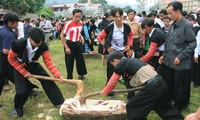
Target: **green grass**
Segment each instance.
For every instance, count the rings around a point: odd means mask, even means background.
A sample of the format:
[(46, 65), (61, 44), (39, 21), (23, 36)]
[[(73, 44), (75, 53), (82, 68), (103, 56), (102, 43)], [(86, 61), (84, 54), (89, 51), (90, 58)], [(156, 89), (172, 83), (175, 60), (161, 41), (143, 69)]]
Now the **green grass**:
[[(59, 114), (59, 110), (55, 109), (53, 105), (50, 102), (44, 92), (43, 92), (34, 98), (29, 98), (26, 103), (24, 107), (24, 115), (22, 118), (18, 118), (18, 120), (38, 120), (38, 114), (42, 113), (45, 115), (39, 120), (47, 120), (47, 116), (48, 117), (52, 117), (52, 119), (48, 119), (49, 120), (63, 120), (63, 119)], [(106, 68), (105, 66), (101, 66), (101, 60), (99, 59), (93, 59), (89, 58), (85, 60), (88, 73), (86, 76), (87, 80), (84, 81), (84, 88), (83, 95), (93, 92), (99, 91), (104, 87), (106, 80)], [(64, 60), (64, 50), (61, 41), (57, 41), (56, 43), (52, 41), (51, 43), (50, 41), (50, 49), (52, 60), (64, 77), (66, 77), (66, 70)], [(14, 86), (15, 85), (11, 84), (11, 90), (7, 92), (3, 92), (1, 96), (0, 97), (0, 103), (4, 103), (2, 108), (0, 108), (0, 120), (10, 120), (14, 119), (10, 117), (10, 112), (13, 108), (13, 102), (15, 91)], [(184, 116), (188, 114), (197, 110), (200, 106), (200, 96), (199, 94), (200, 88), (193, 88), (192, 86), (191, 94), (191, 98), (189, 107), (182, 112)], [(65, 98), (71, 98), (75, 96), (76, 90), (76, 86), (74, 85), (57, 83), (57, 84), (61, 90)], [(160, 118), (153, 112), (151, 112), (151, 113), (148, 117), (149, 120), (159, 120)], [(126, 101), (126, 94), (119, 94), (118, 96), (117, 94), (117, 99), (123, 100)], [(116, 89), (125, 89), (125, 86), (119, 83)], [(31, 81), (40, 86), (40, 90), (43, 90), (40, 84), (37, 80), (33, 80)], [(74, 79), (77, 79), (76, 65), (75, 67), (74, 65)], [(91, 99), (106, 99), (106, 97), (96, 96)], [(41, 58), (40, 60), (40, 64), (41, 62), (45, 69), (46, 68), (43, 63)], [(97, 49), (96, 46), (95, 49)]]

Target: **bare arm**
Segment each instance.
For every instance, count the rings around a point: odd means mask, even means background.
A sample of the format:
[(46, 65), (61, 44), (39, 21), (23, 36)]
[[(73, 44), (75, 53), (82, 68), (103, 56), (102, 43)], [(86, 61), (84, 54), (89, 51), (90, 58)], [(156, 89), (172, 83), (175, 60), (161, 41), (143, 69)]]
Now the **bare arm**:
[(7, 55), (8, 55), (9, 51), (8, 49), (3, 49), (3, 53)]

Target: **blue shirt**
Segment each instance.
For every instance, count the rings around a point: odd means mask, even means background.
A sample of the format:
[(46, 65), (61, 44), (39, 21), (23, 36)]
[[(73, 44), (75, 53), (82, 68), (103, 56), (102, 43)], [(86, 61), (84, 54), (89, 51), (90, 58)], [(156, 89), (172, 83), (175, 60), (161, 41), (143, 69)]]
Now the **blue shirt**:
[(28, 30), (32, 27), (29, 23), (28, 25), (24, 25), (24, 37), (27, 38), (29, 37), (28, 31), (30, 31)]
[(9, 26), (5, 25), (0, 29), (0, 54), (3, 54), (3, 49), (8, 49), (9, 51), (12, 46), (12, 42), (16, 40), (15, 35), (14, 37), (14, 32)]

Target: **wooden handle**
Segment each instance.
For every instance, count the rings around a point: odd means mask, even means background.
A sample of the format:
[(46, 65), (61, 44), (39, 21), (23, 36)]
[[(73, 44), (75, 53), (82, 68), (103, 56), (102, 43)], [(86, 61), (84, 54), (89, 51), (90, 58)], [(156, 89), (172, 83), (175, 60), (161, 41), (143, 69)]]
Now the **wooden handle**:
[[(81, 95), (83, 92), (83, 82), (80, 80), (73, 80), (65, 79), (63, 80), (67, 83), (76, 84), (77, 88), (76, 96), (77, 95)], [(29, 77), (43, 80), (55, 81), (59, 82), (61, 80), (58, 78), (49, 77), (45, 76), (36, 75), (32, 75)]]
[[(130, 88), (132, 89), (118, 90), (112, 90), (111, 93), (123, 93), (136, 91), (140, 90), (144, 88), (144, 86), (139, 86), (141, 87)], [(87, 98), (98, 95), (100, 95), (101, 91), (98, 91), (90, 94), (84, 95), (86, 96), (81, 96), (80, 99), (79, 98), (81, 104), (85, 104)]]

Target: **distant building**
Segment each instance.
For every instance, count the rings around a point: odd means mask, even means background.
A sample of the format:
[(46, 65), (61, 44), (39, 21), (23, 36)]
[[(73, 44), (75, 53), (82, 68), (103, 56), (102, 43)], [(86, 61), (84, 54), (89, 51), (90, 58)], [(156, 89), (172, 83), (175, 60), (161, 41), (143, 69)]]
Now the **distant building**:
[(73, 10), (73, 9), (78, 8), (82, 10), (84, 15), (89, 16), (100, 16), (98, 15), (102, 16), (103, 14), (103, 9), (101, 4), (95, 4), (91, 3), (91, 0), (88, 0), (88, 3), (78, 3), (70, 4), (58, 5), (54, 5), (50, 7), (56, 16), (62, 15), (63, 16), (71, 16), (71, 14)]
[(189, 12), (195, 12), (199, 7), (200, 9), (200, 1), (196, 0), (162, 0), (164, 1), (160, 3), (160, 8), (163, 9), (161, 8), (166, 8), (169, 3), (173, 1), (180, 1), (183, 5), (183, 10)]

